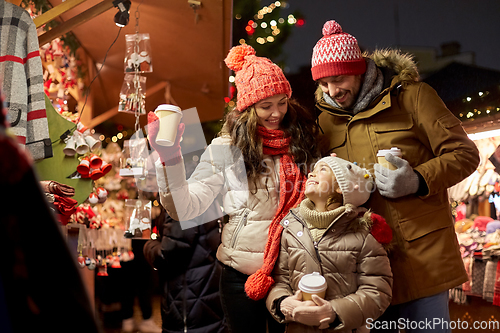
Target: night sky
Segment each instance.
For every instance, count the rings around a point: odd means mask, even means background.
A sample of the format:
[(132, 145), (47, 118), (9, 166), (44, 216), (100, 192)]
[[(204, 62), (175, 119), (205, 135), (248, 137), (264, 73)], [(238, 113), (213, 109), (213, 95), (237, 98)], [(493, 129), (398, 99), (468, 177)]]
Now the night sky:
[[(318, 39), (322, 37), (321, 30), (324, 23), (329, 20), (334, 19), (341, 25), (344, 31), (355, 36), (362, 49), (372, 50), (378, 48), (401, 46), (432, 47), (440, 54), (440, 44), (457, 40), (461, 45), (461, 52), (474, 52), (477, 66), (483, 67), (500, 71), (500, 0), (483, 0), (479, 1), (465, 0), (407, 0), (403, 1), (393, 0), (354, 0), (350, 1), (328, 0), (291, 0), (284, 14), (297, 9), (305, 16), (305, 26), (296, 27), (285, 45), (283, 51), (287, 66), (286, 73), (296, 73), (300, 66), (309, 66), (312, 49)], [(396, 29), (396, 11), (399, 18), (399, 29)]]

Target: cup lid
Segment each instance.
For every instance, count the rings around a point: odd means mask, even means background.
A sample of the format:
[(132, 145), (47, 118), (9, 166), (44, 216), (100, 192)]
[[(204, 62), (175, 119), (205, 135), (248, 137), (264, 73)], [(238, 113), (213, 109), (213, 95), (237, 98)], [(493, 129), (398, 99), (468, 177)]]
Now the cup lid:
[(178, 113), (182, 115), (181, 108), (175, 105), (167, 104), (161, 104), (155, 109), (155, 113), (157, 111), (173, 111)]
[(308, 293), (317, 293), (325, 291), (327, 287), (326, 280), (319, 272), (312, 272), (314, 273), (304, 275), (299, 282), (298, 286), (301, 291)]
[(401, 157), (402, 155), (402, 153), (400, 149), (396, 147), (392, 147), (391, 149), (384, 149), (378, 150), (377, 155), (378, 156), (384, 156), (389, 153), (390, 154)]

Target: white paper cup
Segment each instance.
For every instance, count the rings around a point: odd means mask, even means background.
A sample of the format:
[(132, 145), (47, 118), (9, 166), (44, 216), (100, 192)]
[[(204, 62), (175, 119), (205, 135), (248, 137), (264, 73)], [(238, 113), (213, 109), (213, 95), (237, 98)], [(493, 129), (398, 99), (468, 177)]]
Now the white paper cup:
[(177, 129), (182, 117), (181, 109), (177, 106), (168, 104), (161, 104), (156, 108), (155, 113), (159, 119), (159, 130), (156, 139), (156, 143), (162, 146), (171, 146), (174, 144), (177, 134)]
[(389, 153), (393, 155), (401, 158), (402, 157), (402, 153), (400, 149), (396, 147), (392, 147), (391, 149), (387, 149), (379, 150), (377, 154), (378, 163), (384, 167), (392, 170), (396, 170), (397, 168), (385, 159), (385, 155)]
[(308, 300), (312, 300), (312, 295), (314, 294), (324, 299), (327, 287), (326, 279), (318, 272), (312, 272), (314, 273), (304, 275), (299, 282), (298, 286), (302, 293), (302, 300), (304, 301)]

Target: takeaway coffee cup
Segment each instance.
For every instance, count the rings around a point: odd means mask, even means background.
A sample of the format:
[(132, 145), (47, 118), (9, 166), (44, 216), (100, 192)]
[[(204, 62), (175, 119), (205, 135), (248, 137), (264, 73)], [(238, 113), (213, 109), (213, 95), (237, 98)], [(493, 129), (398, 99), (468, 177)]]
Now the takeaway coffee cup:
[(391, 154), (398, 157), (402, 158), (402, 154), (400, 149), (396, 147), (393, 147), (390, 149), (379, 150), (377, 154), (378, 163), (384, 167), (392, 170), (396, 170), (396, 167), (390, 163), (385, 159), (386, 154), (390, 153)]
[(182, 117), (181, 109), (177, 106), (168, 104), (161, 104), (156, 108), (155, 113), (159, 119), (159, 130), (156, 139), (156, 144), (163, 146), (171, 146), (174, 144), (177, 134), (177, 129)]
[(308, 300), (312, 300), (312, 295), (315, 294), (324, 299), (327, 286), (326, 279), (318, 272), (312, 272), (314, 273), (304, 275), (299, 282), (298, 286), (302, 293), (302, 300), (304, 301)]

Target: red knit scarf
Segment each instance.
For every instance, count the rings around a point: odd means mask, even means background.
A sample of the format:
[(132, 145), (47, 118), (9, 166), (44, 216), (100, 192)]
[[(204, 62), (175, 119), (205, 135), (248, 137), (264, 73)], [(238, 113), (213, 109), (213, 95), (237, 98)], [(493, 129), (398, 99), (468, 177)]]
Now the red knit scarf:
[(306, 177), (294, 162), (293, 158), (289, 152), (290, 137), (285, 137), (283, 131), (266, 129), (264, 126), (258, 126), (258, 133), (263, 142), (263, 153), (267, 155), (282, 155), (280, 159), (280, 184), (279, 205), (277, 211), (270, 224), (268, 233), (268, 237), (264, 252), (264, 262), (261, 268), (249, 277), (245, 284), (245, 290), (247, 295), (254, 300), (259, 300), (266, 296), (269, 289), (274, 283), (271, 274), (278, 256), (283, 228), (280, 224), (281, 221), (288, 213), (290, 209), (298, 205), (304, 199), (304, 193)]

